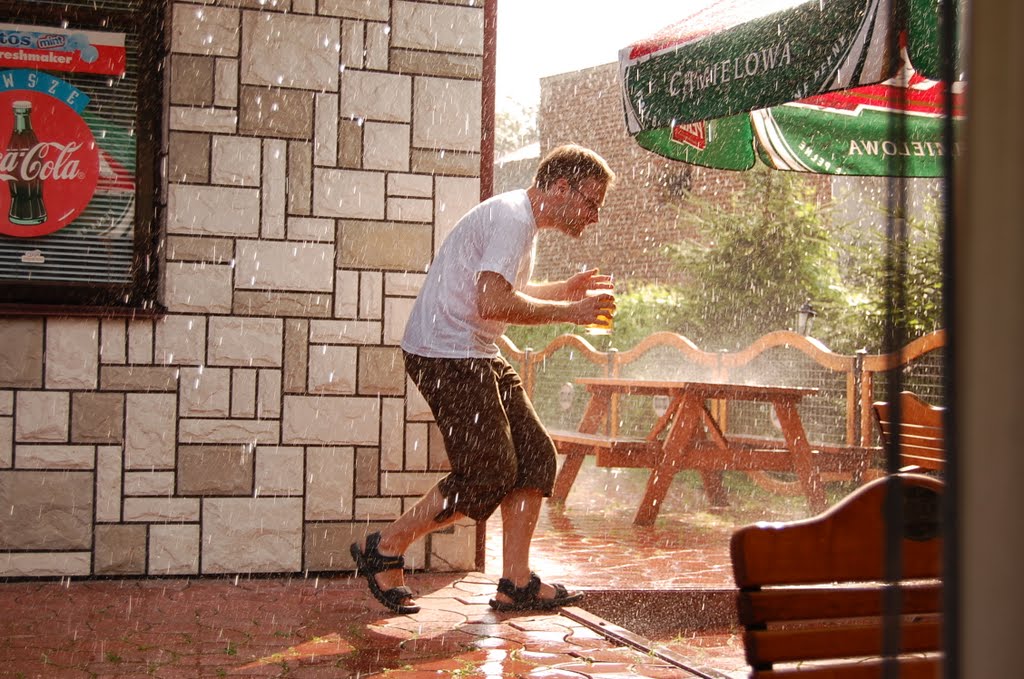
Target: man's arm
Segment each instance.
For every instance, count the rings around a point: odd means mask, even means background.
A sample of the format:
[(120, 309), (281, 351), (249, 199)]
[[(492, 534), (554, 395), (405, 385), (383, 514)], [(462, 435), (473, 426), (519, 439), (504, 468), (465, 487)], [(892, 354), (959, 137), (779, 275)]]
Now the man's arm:
[(608, 275), (601, 275), (597, 269), (590, 269), (578, 273), (566, 280), (546, 283), (530, 283), (526, 285), (525, 291), (529, 296), (546, 300), (579, 300), (586, 296), (587, 292), (591, 290), (604, 290), (611, 292), (614, 288), (612, 277)]
[(515, 290), (511, 284), (496, 272), (484, 271), (477, 275), (477, 306), (479, 315), (485, 319), (520, 325), (535, 325), (551, 323), (569, 323), (584, 325), (598, 322), (598, 316), (614, 311), (614, 296), (607, 294), (584, 296), (575, 300), (541, 298)]

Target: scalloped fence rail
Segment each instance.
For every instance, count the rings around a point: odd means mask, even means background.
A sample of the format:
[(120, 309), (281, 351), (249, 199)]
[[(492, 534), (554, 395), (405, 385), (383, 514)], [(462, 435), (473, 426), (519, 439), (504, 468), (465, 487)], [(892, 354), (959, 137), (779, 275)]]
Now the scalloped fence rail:
[[(673, 332), (658, 332), (647, 337), (631, 349), (599, 351), (580, 335), (563, 334), (541, 349), (519, 348), (505, 336), (498, 342), (504, 356), (517, 365), (524, 384), (543, 420), (551, 426), (575, 428), (585, 398), (579, 397), (573, 380), (587, 376), (687, 378), (697, 380), (817, 387), (820, 394), (805, 401), (800, 410), (811, 442), (836, 446), (879, 446), (878, 434), (871, 418), (871, 403), (885, 398), (887, 383), (898, 369), (903, 387), (934, 403), (942, 403), (946, 330), (939, 330), (909, 342), (901, 351), (885, 354), (836, 354), (819, 341), (790, 331), (775, 331), (761, 337), (742, 350), (731, 352), (706, 352), (686, 337)], [(772, 429), (771, 412), (732, 407), (715, 413), (729, 430), (745, 433), (763, 433)], [(644, 427), (639, 421), (652, 415), (646, 411), (658, 408), (624, 403), (613, 406), (612, 431)], [(713, 408), (724, 408), (724, 404), (713, 404)]]

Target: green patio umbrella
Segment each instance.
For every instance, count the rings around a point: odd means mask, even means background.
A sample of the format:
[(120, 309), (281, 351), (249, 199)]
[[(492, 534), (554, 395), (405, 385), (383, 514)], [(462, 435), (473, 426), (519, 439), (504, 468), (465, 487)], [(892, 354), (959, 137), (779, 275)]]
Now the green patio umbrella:
[[(690, 16), (619, 52), (620, 80), (628, 130), (641, 146), (667, 157), (707, 167), (735, 170), (751, 169), (757, 158), (778, 169), (830, 174), (887, 176), (897, 167), (908, 177), (941, 177), (944, 155), (951, 150), (943, 148), (944, 86), (939, 80), (938, 0), (907, 0), (908, 22), (896, 40), (890, 0), (714, 0)], [(892, 114), (905, 114), (905, 131), (900, 140), (892, 139)], [(954, 83), (954, 119), (960, 119), (964, 83)]]

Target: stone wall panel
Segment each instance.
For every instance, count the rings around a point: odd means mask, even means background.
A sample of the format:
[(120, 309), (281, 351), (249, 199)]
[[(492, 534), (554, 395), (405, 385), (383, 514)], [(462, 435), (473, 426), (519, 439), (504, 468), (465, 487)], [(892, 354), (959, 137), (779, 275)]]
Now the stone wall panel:
[(385, 212), (385, 175), (381, 172), (363, 172), (340, 169), (315, 168), (314, 172), (313, 191), (313, 214), (318, 217), (327, 217), (357, 219), (383, 219)]
[(240, 14), (237, 9), (222, 8), (181, 3), (174, 3), (173, 7), (171, 27), (171, 51), (177, 53), (224, 56), (237, 56), (239, 52), (239, 22)]
[(265, 316), (277, 318), (292, 317), (323, 318), (331, 317), (331, 296), (321, 293), (235, 290), (232, 313), (237, 316)]
[(341, 268), (354, 268), (384, 270), (407, 270), (424, 271), (429, 263), (433, 246), (432, 230), (430, 226), (417, 224), (400, 224), (378, 221), (361, 221), (347, 220), (340, 223), (337, 265)]
[(254, 188), (201, 186), (171, 184), (168, 194), (168, 233), (190, 236), (200, 236), (256, 237), (259, 231), (260, 191)]
[(482, 57), (454, 54), (429, 52), (420, 50), (398, 49), (392, 49), (390, 53), (391, 66), (398, 72), (410, 74), (435, 76), (451, 78), (468, 78), (476, 80), (481, 79), (483, 68)]
[(412, 110), (412, 78), (408, 76), (386, 73), (350, 70), (344, 73), (341, 81), (339, 105), (339, 116), (346, 118), (406, 123), (411, 122)]
[(197, 574), (199, 570), (200, 550), (200, 530), (198, 525), (155, 525), (150, 527), (148, 573), (153, 576), (188, 575)]
[(482, 7), (463, 7), (427, 4), (418, 2), (406, 2), (399, 0), (394, 4), (393, 31), (391, 43), (395, 47), (428, 50), (438, 52), (460, 53), (478, 55), (483, 54), (483, 24), (480, 18)]
[(390, 17), (390, 0), (319, 0), (319, 11), (323, 15), (382, 21), (387, 21)]
[(177, 397), (173, 394), (129, 393), (126, 397), (126, 426), (125, 447), (126, 469), (173, 469), (175, 460), (175, 437), (177, 417)]
[(281, 319), (269, 318), (240, 318), (216, 317), (210, 319), (208, 354), (209, 365), (247, 367), (279, 367), (281, 363), (283, 325)]
[(46, 469), (61, 470), (71, 469), (82, 470), (94, 468), (96, 451), (94, 447), (83, 445), (17, 445), (15, 451), (16, 467), (20, 469)]
[(214, 102), (214, 84), (215, 62), (214, 58), (210, 57), (176, 54), (171, 56), (171, 73), (170, 102), (176, 105), (201, 106), (211, 106)]
[(159, 364), (168, 365), (205, 365), (205, 336), (207, 324), (205, 316), (169, 315), (157, 321), (156, 326), (154, 361)]
[(211, 136), (205, 133), (182, 131), (175, 131), (170, 133), (169, 142), (168, 165), (168, 180), (173, 183), (208, 182), (210, 177), (210, 158)]
[(292, 141), (288, 143), (286, 191), (287, 195), (287, 209), (289, 215), (312, 215), (312, 144)]
[(169, 366), (103, 366), (101, 370), (100, 389), (110, 391), (138, 391), (142, 392), (175, 391), (177, 387), (177, 369)]
[(0, 319), (0, 346), (3, 350), (0, 354), (0, 387), (9, 388), (37, 388), (43, 385), (43, 363), (44, 347), (42, 319)]
[(178, 453), (177, 480), (177, 493), (183, 496), (231, 495), (251, 495), (254, 469), (254, 455), (248, 446), (180, 446)]
[(15, 422), (15, 441), (22, 443), (60, 443), (67, 442), (69, 438), (69, 430), (70, 396), (68, 392), (18, 392), (16, 400), (17, 406)]
[(352, 518), (353, 498), (353, 488), (355, 476), (355, 450), (349, 447), (312, 447), (307, 450), (306, 459), (305, 517), (306, 521), (327, 520), (348, 520)]
[(380, 401), (372, 398), (327, 396), (319, 397), (285, 396), (282, 421), (282, 442), (288, 445), (332, 446), (337, 445), (379, 445)]
[(302, 501), (297, 498), (239, 498), (217, 499), (211, 498), (203, 501), (202, 537), (202, 572), (207, 574), (226, 573), (261, 573), (294, 572), (302, 568)]
[(240, 92), (238, 129), (241, 134), (258, 136), (308, 140), (312, 139), (313, 127), (314, 93), (308, 91), (283, 89), (275, 87), (242, 86)]
[(237, 287), (280, 290), (332, 292), (334, 285), (334, 245), (283, 241), (262, 241), (240, 240), (238, 244), (238, 255), (236, 269)]
[(336, 91), (338, 77), (338, 54), (340, 50), (340, 23), (336, 19), (291, 15), (277, 15), (245, 11), (242, 18), (243, 48), (240, 63), (241, 82), (247, 85), (260, 85), (320, 91)]
[(45, 471), (0, 471), (0, 506), (5, 510), (0, 513), (0, 549), (44, 551), (62, 550), (92, 549), (93, 476), (90, 472), (76, 471), (49, 472)]
[[(412, 145), (421, 148), (446, 149), (467, 152), (476, 152), (480, 151), (481, 129), (481, 87), (480, 82), (439, 78), (423, 77), (417, 79), (413, 108)], [(432, 115), (437, 110), (444, 111), (444, 115)]]
[(167, 258), (172, 261), (195, 262), (203, 262), (217, 264), (223, 264), (230, 263), (234, 258), (234, 247), (235, 241), (232, 239), (201, 236), (168, 236), (166, 240)]
[(399, 396), (403, 394), (405, 383), (404, 361), (401, 349), (394, 347), (362, 347), (359, 351), (359, 371), (358, 390), (361, 395), (380, 395)]
[(13, 452), (14, 448), (13, 441), (13, 418), (8, 416), (0, 416), (0, 468), (10, 468), (13, 464)]
[(95, 559), (94, 570), (97, 575), (135, 575), (145, 573), (146, 569), (147, 538), (146, 527), (141, 525), (98, 525), (96, 529), (95, 544)]

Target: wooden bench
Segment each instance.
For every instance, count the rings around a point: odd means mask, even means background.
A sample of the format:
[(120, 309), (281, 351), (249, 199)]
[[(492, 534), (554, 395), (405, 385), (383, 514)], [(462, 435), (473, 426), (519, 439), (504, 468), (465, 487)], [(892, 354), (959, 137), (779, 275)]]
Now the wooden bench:
[(603, 467), (651, 468), (656, 464), (661, 453), (661, 445), (659, 441), (630, 437), (615, 437), (564, 430), (549, 430), (548, 432), (554, 442), (559, 453), (565, 455), (565, 459), (556, 478), (552, 493), (551, 500), (560, 503), (564, 503), (586, 455), (594, 455), (597, 466)]
[(886, 619), (885, 551), (886, 537), (885, 508), (891, 481), (899, 483), (903, 512), (901, 535), (902, 569), (897, 590), (900, 651), (889, 656), (898, 662), (900, 679), (938, 678), (941, 673), (941, 565), (940, 502), (943, 485), (936, 477), (919, 474), (901, 474), (868, 482), (829, 510), (813, 518), (787, 523), (761, 523), (739, 529), (731, 538), (731, 556), (735, 580), (740, 589), (737, 602), (746, 655), (753, 679), (796, 677), (800, 679), (868, 679), (882, 676)]
[(617, 436), (613, 437), (562, 430), (549, 430), (549, 434), (555, 443), (560, 453), (566, 454), (577, 451), (595, 455), (597, 465), (604, 467), (631, 467), (648, 468), (657, 461), (656, 457), (660, 449), (660, 443), (642, 438)]
[[(901, 467), (916, 467), (923, 470), (942, 472), (944, 465), (944, 447), (943, 408), (927, 404), (910, 391), (902, 391), (900, 395), (900, 408), (899, 439), (898, 444)], [(892, 441), (895, 427), (893, 408), (888, 402), (875, 402), (872, 407), (884, 442)]]

